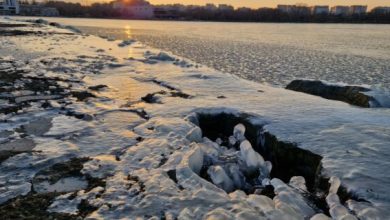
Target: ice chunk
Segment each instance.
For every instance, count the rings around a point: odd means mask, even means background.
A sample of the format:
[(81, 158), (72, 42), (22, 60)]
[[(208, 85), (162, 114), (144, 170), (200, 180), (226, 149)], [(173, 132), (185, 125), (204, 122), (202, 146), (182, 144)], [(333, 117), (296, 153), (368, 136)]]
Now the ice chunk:
[(186, 136), (187, 139), (192, 142), (198, 142), (196, 143), (202, 142), (203, 138), (202, 137), (202, 131), (199, 127), (195, 127), (189, 131)]
[(331, 208), (330, 208), (329, 212), (333, 220), (334, 219), (341, 219), (345, 216), (350, 214), (349, 213), (347, 209), (343, 206), (341, 204), (337, 204), (339, 205), (336, 205)]
[(210, 211), (212, 212), (207, 213), (203, 219), (208, 220), (224, 220), (235, 219), (232, 215), (231, 213), (226, 210), (221, 208), (217, 208), (217, 209)]
[(265, 161), (264, 165), (260, 167), (260, 174), (258, 179), (261, 181), (263, 181), (265, 179), (269, 178), (270, 174), (272, 170), (272, 163), (269, 161)]
[(186, 159), (188, 163), (188, 165), (191, 169), (194, 172), (198, 174), (199, 174), (202, 167), (203, 167), (204, 155), (204, 154), (200, 146), (199, 146), (195, 144), (191, 145), (196, 147), (189, 153), (189, 154)]
[(268, 178), (266, 178), (262, 180), (262, 186), (266, 186), (271, 185), (271, 180)]
[(215, 142), (219, 145), (222, 145), (223, 142), (221, 138), (217, 138)]
[(241, 159), (244, 161), (247, 167), (247, 171), (250, 173), (256, 172), (256, 171), (260, 169), (260, 167), (264, 165), (264, 163), (265, 163), (263, 158), (261, 155), (254, 151), (249, 141), (246, 140), (241, 143), (240, 148)]
[(267, 212), (269, 212), (275, 209), (275, 206), (273, 200), (265, 196), (261, 195), (257, 195), (251, 194), (253, 195), (249, 195), (248, 200), (247, 200), (251, 206), (252, 206), (261, 210), (266, 213)]
[(211, 166), (207, 171), (213, 183), (227, 192), (231, 192), (234, 190), (234, 186), (233, 182), (222, 167), (218, 165), (219, 166)]
[(237, 141), (235, 137), (234, 136), (230, 136), (229, 139), (229, 146), (233, 146), (236, 145)]
[(295, 176), (290, 179), (289, 185), (297, 189), (304, 190), (302, 191), (307, 191), (306, 182), (304, 177), (300, 176)]
[(333, 207), (339, 204), (340, 204), (340, 200), (337, 194), (331, 193), (333, 194), (329, 194), (326, 198), (326, 201), (328, 205), (328, 207), (332, 208)]
[(279, 209), (283, 209), (285, 211), (287, 210), (293, 214), (290, 209), (294, 210), (296, 212), (294, 213), (299, 213), (303, 215), (307, 218), (313, 216), (315, 213), (313, 209), (306, 203), (306, 201), (302, 195), (279, 179), (275, 178), (271, 180), (271, 183), (274, 187), (276, 196), (274, 197), (275, 207)]
[(246, 129), (244, 125), (243, 124), (239, 124), (234, 127), (233, 136), (236, 140), (241, 142), (245, 140), (246, 139), (245, 137), (245, 133)]
[(329, 194), (333, 194), (331, 193), (337, 194), (337, 192), (341, 184), (341, 182), (339, 178), (334, 176), (330, 178), (329, 182), (331, 185), (329, 190)]
[(310, 218), (310, 220), (331, 220), (331, 218), (330, 218), (324, 214), (320, 213), (321, 214), (317, 214)]
[(228, 170), (231, 177), (233, 181), (235, 187), (239, 189), (242, 189), (244, 187), (245, 183), (245, 177), (240, 170), (237, 164), (229, 164), (228, 166)]

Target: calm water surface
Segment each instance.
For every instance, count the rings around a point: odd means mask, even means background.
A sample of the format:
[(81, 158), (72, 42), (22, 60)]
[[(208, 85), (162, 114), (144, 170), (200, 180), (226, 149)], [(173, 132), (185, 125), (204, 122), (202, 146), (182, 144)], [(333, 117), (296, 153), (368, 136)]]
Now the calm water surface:
[(288, 24), (266, 23), (228, 23), (204, 22), (143, 21), (112, 20), (98, 19), (80, 19), (50, 18), (49, 20), (68, 25), (76, 26), (84, 32), (121, 39), (133, 38), (143, 42), (148, 45), (165, 50), (190, 59), (202, 64), (252, 80), (283, 86), (295, 78), (306, 78), (353, 84), (377, 85), (381, 87), (390, 88), (390, 25), (342, 24)]

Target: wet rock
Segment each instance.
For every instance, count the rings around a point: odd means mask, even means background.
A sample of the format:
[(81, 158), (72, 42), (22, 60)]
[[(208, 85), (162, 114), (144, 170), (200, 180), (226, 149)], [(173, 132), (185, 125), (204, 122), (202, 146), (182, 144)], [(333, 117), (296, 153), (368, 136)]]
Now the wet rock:
[(192, 96), (182, 92), (178, 91), (176, 92), (171, 92), (171, 96), (174, 97), (179, 97), (181, 98), (188, 99), (192, 98)]
[(104, 89), (108, 87), (105, 85), (97, 85), (95, 86), (90, 86), (89, 89), (95, 91), (99, 91)]
[(322, 97), (328, 99), (332, 100), (336, 100), (348, 103), (352, 105), (369, 108), (372, 105), (380, 107), (379, 102), (373, 97), (365, 94), (365, 92), (371, 91), (370, 89), (358, 86), (348, 86), (334, 85), (326, 84), (320, 81), (302, 80), (294, 80), (288, 85), (287, 85), (286, 89), (309, 94)]
[(84, 101), (89, 98), (93, 98), (97, 97), (93, 94), (87, 91), (72, 91), (71, 94), (73, 97), (77, 98), (78, 101)]
[(67, 116), (71, 116), (81, 120), (90, 121), (92, 121), (94, 118), (94, 116), (84, 113), (74, 112), (76, 111), (69, 111), (71, 110), (67, 111), (65, 115)]
[(159, 91), (161, 92), (151, 93), (150, 93), (140, 99), (143, 101), (150, 104), (158, 103), (161, 104), (161, 102), (160, 102), (158, 97), (155, 96), (158, 94), (163, 95), (167, 93), (164, 91)]

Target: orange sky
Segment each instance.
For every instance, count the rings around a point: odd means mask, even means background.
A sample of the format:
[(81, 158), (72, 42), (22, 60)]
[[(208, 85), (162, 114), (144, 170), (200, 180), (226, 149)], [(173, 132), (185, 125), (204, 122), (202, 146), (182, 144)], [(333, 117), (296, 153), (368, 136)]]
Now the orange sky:
[(378, 6), (390, 6), (390, 0), (149, 0), (151, 3), (156, 4), (177, 3), (188, 4), (192, 4), (203, 5), (207, 3), (211, 3), (218, 4), (224, 3), (233, 5), (237, 7), (243, 6), (256, 8), (261, 7), (274, 7), (278, 4), (288, 4), (305, 3), (310, 5), (319, 4), (323, 4), (332, 6), (335, 5), (348, 5), (357, 4), (368, 5), (370, 8)]

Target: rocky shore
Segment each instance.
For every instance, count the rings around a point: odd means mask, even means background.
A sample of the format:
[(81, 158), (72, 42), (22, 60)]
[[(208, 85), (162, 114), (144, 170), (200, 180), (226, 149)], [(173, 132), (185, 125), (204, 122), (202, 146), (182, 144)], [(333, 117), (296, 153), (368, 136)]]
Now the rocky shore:
[(347, 104), (259, 84), (216, 71), (171, 54), (154, 49), (132, 40), (118, 42), (82, 34), (56, 24), (40, 20), (25, 22), (0, 18), (0, 153), (0, 216), (4, 219), (266, 219), (382, 219), (388, 215), (390, 179), (387, 156), (390, 152), (388, 148), (390, 129), (389, 109), (354, 108)]

